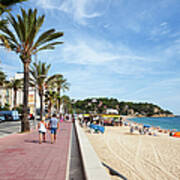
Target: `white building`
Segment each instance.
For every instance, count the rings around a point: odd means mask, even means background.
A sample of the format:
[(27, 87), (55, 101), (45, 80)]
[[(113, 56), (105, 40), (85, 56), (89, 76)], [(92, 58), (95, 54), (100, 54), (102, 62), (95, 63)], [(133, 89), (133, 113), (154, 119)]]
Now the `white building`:
[(118, 110), (116, 109), (112, 109), (108, 108), (110, 109), (106, 109), (106, 114), (118, 114)]
[[(14, 97), (14, 93), (13, 89), (10, 89), (0, 88), (0, 103), (1, 103), (3, 107), (6, 103), (9, 104), (11, 109), (14, 107), (14, 101), (13, 103)], [(28, 101), (28, 105), (30, 109), (30, 113), (34, 114), (35, 104), (35, 92), (36, 94), (36, 107), (37, 109), (40, 108), (40, 101), (37, 89), (36, 91), (34, 87), (29, 87), (29, 94)], [(16, 99), (17, 106), (22, 105), (23, 103), (23, 89), (19, 89), (17, 92), (17, 101)], [(14, 77), (11, 77), (10, 80), (15, 79), (23, 79), (24, 75), (25, 74), (21, 72), (17, 72)]]

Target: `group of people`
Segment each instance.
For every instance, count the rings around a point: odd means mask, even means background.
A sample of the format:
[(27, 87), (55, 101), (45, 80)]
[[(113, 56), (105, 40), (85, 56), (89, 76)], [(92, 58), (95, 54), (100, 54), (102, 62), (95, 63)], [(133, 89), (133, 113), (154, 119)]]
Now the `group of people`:
[(140, 135), (144, 135), (149, 134), (147, 135), (152, 135), (156, 136), (157, 134), (155, 132), (151, 132), (149, 128), (142, 126), (144, 127), (140, 127), (136, 125), (137, 126), (130, 125), (130, 131), (131, 135), (136, 129), (138, 131)]
[(103, 126), (104, 125), (104, 121), (102, 117), (96, 116), (89, 116), (85, 117), (83, 116), (78, 118), (81, 126), (83, 127), (83, 126), (87, 127), (91, 124), (94, 124)]
[(58, 130), (60, 126), (59, 125), (59, 121), (56, 117), (56, 114), (53, 114), (53, 115), (50, 119), (48, 123), (48, 125), (45, 121), (45, 117), (43, 117), (43, 118), (38, 124), (39, 138), (39, 142), (41, 145), (42, 141), (45, 142), (46, 142), (46, 134), (47, 130), (50, 130), (51, 134), (51, 144), (52, 144), (56, 142), (56, 138), (57, 130)]

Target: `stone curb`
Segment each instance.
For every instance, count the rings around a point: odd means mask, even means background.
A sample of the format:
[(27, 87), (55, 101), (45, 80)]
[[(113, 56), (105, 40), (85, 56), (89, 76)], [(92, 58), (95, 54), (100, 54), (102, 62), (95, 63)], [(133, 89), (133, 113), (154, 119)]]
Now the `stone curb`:
[(82, 159), (83, 166), (84, 168), (84, 172), (87, 180), (109, 180), (111, 179), (109, 175), (107, 173), (105, 169), (102, 165), (97, 155), (89, 141), (87, 137), (83, 131), (83, 130), (80, 126), (78, 121), (75, 121), (75, 125), (77, 133), (80, 150), (81, 155)]

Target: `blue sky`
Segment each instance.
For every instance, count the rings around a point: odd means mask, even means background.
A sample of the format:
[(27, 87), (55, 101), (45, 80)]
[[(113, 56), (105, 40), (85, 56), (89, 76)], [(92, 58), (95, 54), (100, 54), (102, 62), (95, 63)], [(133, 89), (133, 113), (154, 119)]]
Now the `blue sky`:
[[(68, 94), (71, 98), (82, 99), (89, 97), (112, 97), (116, 98), (120, 101), (147, 102), (156, 104), (163, 108), (171, 111), (176, 114), (180, 114), (180, 32), (180, 0), (80, 0), (31, 0), (20, 5), (26, 9), (31, 8), (37, 8), (39, 15), (45, 14), (45, 21), (41, 30), (42, 32), (50, 28), (54, 28), (58, 31), (63, 31), (65, 36), (61, 39), (65, 44), (58, 46), (54, 51), (44, 51), (38, 54), (38, 60), (52, 64), (50, 75), (57, 73), (62, 73), (67, 78), (71, 85)], [(22, 71), (23, 67), (17, 55), (6, 51), (1, 48), (0, 55), (1, 65), (10, 77), (17, 71)], [(12, 10), (14, 14), (20, 13), (17, 7)]]

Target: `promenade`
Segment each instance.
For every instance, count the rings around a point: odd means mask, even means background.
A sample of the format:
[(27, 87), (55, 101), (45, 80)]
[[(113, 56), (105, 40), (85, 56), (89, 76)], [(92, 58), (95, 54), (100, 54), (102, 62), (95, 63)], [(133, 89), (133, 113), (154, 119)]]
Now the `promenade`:
[(0, 180), (65, 180), (69, 172), (67, 168), (69, 165), (69, 149), (71, 138), (71, 134), (72, 122), (64, 122), (60, 124), (60, 129), (57, 134), (57, 140), (55, 144), (50, 144), (50, 132), (47, 133), (46, 139), (47, 141), (45, 143), (39, 144), (38, 137), (38, 131), (34, 131), (29, 133), (19, 134), (15, 134), (0, 138)]

